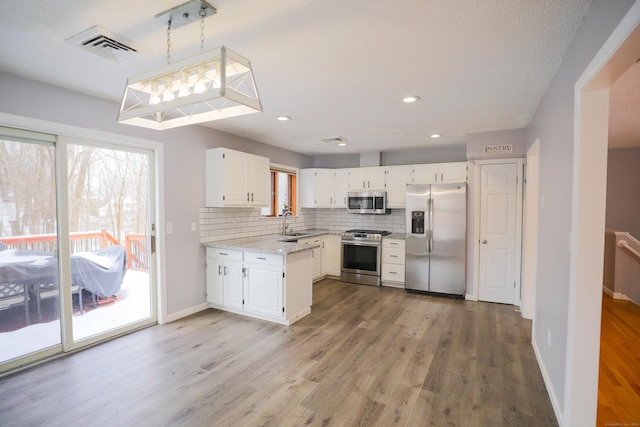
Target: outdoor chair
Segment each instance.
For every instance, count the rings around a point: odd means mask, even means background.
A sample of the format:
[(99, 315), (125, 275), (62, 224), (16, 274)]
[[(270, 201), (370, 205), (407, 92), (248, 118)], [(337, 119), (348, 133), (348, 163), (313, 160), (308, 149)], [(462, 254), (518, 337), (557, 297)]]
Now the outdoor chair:
[(28, 304), (29, 300), (29, 286), (24, 284), (20, 284), (0, 283), (0, 310), (8, 309), (15, 306), (24, 306), (26, 324), (30, 325), (30, 317)]
[[(38, 284), (34, 285), (34, 292), (36, 300), (36, 304), (38, 319), (38, 323), (42, 322), (41, 303), (42, 300), (52, 298), (59, 298), (59, 289), (58, 285), (54, 283), (49, 284)], [(72, 284), (71, 290), (72, 294), (77, 294), (79, 303), (80, 313), (81, 315), (84, 314), (83, 305), (83, 300), (82, 296), (81, 287), (76, 284)]]

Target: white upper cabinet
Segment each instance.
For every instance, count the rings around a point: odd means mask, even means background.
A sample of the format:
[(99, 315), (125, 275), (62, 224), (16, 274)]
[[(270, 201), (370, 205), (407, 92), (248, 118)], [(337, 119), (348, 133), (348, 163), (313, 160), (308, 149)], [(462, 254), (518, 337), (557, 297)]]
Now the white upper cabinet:
[(437, 182), (438, 168), (438, 164), (424, 164), (420, 165), (415, 165), (411, 166), (412, 170), (411, 183), (420, 184), (429, 184)]
[(329, 208), (333, 207), (334, 195), (334, 169), (328, 169), (310, 168), (312, 169), (304, 169), (300, 170), (300, 190), (299, 194), (300, 200), (300, 206), (304, 208)]
[(387, 202), (387, 208), (404, 208), (406, 204), (406, 185), (411, 183), (411, 166), (407, 165), (401, 166), (390, 166), (385, 168), (386, 178)]
[(439, 164), (440, 182), (467, 182), (467, 162), (454, 162), (452, 163), (445, 163)]
[(248, 179), (249, 185), (247, 190), (250, 190), (250, 206), (268, 207), (270, 203), (270, 185), (271, 181), (270, 176), (270, 159), (261, 156), (249, 155), (248, 162), (248, 169), (249, 175)]
[(348, 177), (349, 169), (334, 169), (334, 176), (335, 179), (334, 184), (334, 200), (333, 207), (340, 208), (347, 208)]
[(385, 167), (362, 167), (360, 168), (350, 168), (348, 174), (348, 178), (349, 190), (385, 190)]
[(269, 159), (225, 148), (206, 149), (206, 207), (256, 206), (265, 207), (269, 205), (269, 187), (270, 183), (269, 172)]
[(465, 182), (467, 179), (466, 170), (467, 162), (454, 162), (450, 163), (412, 165), (412, 183), (419, 184), (445, 183), (452, 182)]

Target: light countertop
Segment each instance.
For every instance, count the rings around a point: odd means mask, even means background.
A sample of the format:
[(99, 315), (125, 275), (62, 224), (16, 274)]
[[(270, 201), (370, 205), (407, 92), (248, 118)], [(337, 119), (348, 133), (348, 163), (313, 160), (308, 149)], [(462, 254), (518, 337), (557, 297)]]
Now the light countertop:
[(208, 247), (222, 249), (250, 251), (263, 253), (280, 254), (289, 254), (314, 249), (320, 246), (316, 244), (299, 243), (295, 241), (285, 241), (301, 239), (308, 237), (332, 233), (328, 230), (314, 229), (305, 231), (303, 235), (295, 236), (284, 236), (279, 234), (224, 240), (220, 241), (203, 243), (203, 246)]

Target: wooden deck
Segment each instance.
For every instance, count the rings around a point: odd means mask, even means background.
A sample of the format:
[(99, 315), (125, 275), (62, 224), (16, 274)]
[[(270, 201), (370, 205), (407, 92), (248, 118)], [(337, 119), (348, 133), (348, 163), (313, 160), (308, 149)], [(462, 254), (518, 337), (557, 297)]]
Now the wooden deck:
[(604, 293), (603, 300), (600, 359), (599, 377), (597, 426), (604, 426), (635, 426), (640, 425), (640, 307), (628, 301), (614, 300)]
[(408, 293), (403, 290), (355, 285), (327, 279), (315, 283), (313, 313), (288, 327), (211, 309), (166, 325), (151, 327), (0, 380), (0, 411), (3, 425), (80, 425), (103, 426), (125, 425), (182, 426), (341, 426), (346, 425), (381, 426), (556, 426), (553, 411), (530, 342), (530, 322), (523, 319), (513, 306), (437, 298)]

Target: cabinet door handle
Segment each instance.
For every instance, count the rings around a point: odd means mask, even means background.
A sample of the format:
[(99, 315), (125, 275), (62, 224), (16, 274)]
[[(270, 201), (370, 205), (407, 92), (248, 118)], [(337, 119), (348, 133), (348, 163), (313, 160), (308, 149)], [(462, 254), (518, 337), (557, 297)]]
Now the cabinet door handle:
[(434, 181), (437, 181), (437, 173), (435, 173), (434, 176)]
[(397, 246), (398, 244), (399, 243), (391, 242), (390, 241), (389, 245)]
[(247, 276), (247, 269), (243, 267), (242, 269), (243, 277), (246, 278)]
[(391, 271), (389, 271), (389, 274), (397, 274), (397, 272)]
[(251, 200), (253, 203), (254, 199), (254, 193), (251, 193)]
[(224, 266), (224, 274), (226, 277), (227, 273), (227, 266)]
[(266, 257), (256, 257), (256, 259), (262, 260), (266, 260)]
[(247, 201), (250, 201), (250, 197), (249, 196), (250, 194), (251, 193), (247, 192)]
[(395, 255), (390, 255), (391, 258), (399, 258)]
[(219, 265), (218, 268), (219, 266), (219, 273), (217, 274), (221, 275), (221, 267), (223, 267)]
[(443, 173), (441, 173), (441, 183), (443, 180)]

